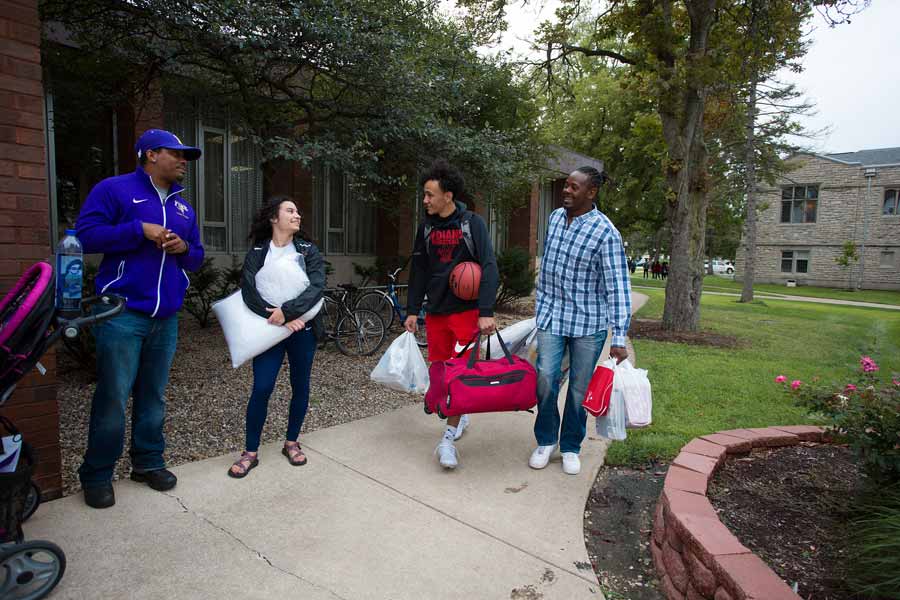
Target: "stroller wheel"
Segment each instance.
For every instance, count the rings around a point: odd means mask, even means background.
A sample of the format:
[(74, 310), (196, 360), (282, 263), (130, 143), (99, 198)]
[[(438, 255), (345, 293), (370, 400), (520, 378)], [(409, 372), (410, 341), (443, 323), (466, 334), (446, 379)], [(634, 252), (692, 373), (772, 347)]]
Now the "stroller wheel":
[(423, 409), (426, 415), (427, 414), (433, 414), (433, 412), (429, 407), (427, 401), (423, 403)]
[(5, 599), (26, 600), (38, 600), (47, 596), (61, 580), (66, 568), (66, 560), (64, 552), (55, 544), (40, 539), (5, 547), (0, 550), (0, 597)]
[(442, 420), (447, 418), (446, 416), (441, 409), (440, 404), (438, 404), (436, 408), (437, 413), (438, 415)]
[(25, 502), (22, 520), (23, 522), (28, 520), (34, 513), (37, 509), (41, 501), (40, 490), (36, 484), (32, 482), (29, 489)]

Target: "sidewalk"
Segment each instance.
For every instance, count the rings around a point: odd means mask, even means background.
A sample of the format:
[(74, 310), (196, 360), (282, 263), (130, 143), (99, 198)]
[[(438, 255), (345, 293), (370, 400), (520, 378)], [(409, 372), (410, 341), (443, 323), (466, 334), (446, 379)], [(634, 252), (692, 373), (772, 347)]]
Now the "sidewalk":
[[(900, 310), (900, 306), (880, 303), (833, 299), (831, 298), (823, 298), (782, 294), (763, 293), (754, 293), (754, 299), (759, 300), (779, 300), (848, 306), (852, 306), (868, 308), (876, 308), (888, 310)], [(741, 297), (740, 293), (709, 291), (704, 289), (701, 294), (734, 297)], [(632, 284), (633, 289), (663, 289), (658, 287), (638, 285)]]
[[(582, 453), (582, 474), (576, 477), (563, 474), (558, 454), (545, 470), (533, 471), (526, 463), (534, 444), (531, 413), (477, 414), (459, 445), (461, 466), (445, 473), (431, 455), (443, 423), (416, 406), (304, 435), (301, 441), (310, 461), (306, 467), (291, 467), (280, 454), (280, 443), (261, 447), (260, 464), (246, 480), (232, 480), (224, 474), (235, 457), (229, 455), (176, 467), (179, 484), (171, 493), (159, 493), (129, 481), (116, 482), (117, 506), (101, 511), (85, 508), (80, 494), (43, 505), (25, 526), (26, 538), (55, 541), (67, 553), (68, 570), (52, 598), (102, 599), (107, 598), (264, 599), (294, 597), (310, 600), (489, 598), (522, 600), (603, 599), (583, 543), (582, 514), (585, 500), (605, 455), (606, 445), (592, 434), (592, 419)], [(647, 298), (635, 293), (635, 311)]]

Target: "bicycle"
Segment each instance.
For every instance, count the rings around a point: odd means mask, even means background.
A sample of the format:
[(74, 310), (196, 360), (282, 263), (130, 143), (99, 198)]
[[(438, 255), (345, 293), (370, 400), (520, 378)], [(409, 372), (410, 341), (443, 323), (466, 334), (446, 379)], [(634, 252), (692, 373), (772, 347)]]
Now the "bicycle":
[[(369, 310), (378, 314), (384, 322), (386, 329), (390, 329), (396, 317), (401, 324), (405, 321), (406, 315), (405, 310), (401, 308), (401, 304), (397, 292), (396, 280), (398, 275), (405, 267), (405, 265), (388, 274), (389, 281), (385, 289), (372, 289), (359, 296), (355, 304), (355, 308)], [(417, 320), (416, 342), (419, 347), (427, 347), (427, 340), (425, 318), (425, 311), (423, 306), (418, 315)]]
[(338, 289), (325, 290), (322, 312), (328, 341), (332, 339), (341, 353), (348, 356), (368, 356), (376, 352), (382, 345), (386, 334), (386, 329), (383, 319), (374, 311), (363, 308), (350, 308), (349, 297), (356, 286), (341, 284)]

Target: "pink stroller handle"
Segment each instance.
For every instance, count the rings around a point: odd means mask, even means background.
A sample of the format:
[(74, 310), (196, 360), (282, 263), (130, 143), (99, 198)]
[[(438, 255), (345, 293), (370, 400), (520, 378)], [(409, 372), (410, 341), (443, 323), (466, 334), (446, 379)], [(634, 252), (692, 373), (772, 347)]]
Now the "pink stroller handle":
[(22, 276), (15, 285), (6, 295), (0, 303), (0, 314), (8, 307), (32, 279), (37, 279), (25, 299), (8, 321), (0, 324), (0, 346), (6, 343), (29, 313), (35, 306), (48, 285), (52, 284), (53, 272), (52, 266), (44, 262), (38, 262), (31, 266)]

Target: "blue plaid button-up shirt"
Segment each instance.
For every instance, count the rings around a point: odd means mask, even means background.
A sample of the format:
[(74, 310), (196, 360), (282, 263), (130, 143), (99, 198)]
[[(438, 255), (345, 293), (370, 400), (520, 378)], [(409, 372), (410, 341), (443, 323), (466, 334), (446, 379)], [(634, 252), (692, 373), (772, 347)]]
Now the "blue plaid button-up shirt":
[(551, 212), (538, 281), (536, 308), (538, 328), (559, 336), (582, 337), (612, 327), (612, 345), (624, 347), (631, 316), (631, 298), (629, 272), (621, 235), (608, 218), (594, 207), (591, 211), (574, 219), (569, 225), (565, 209), (561, 208)]

